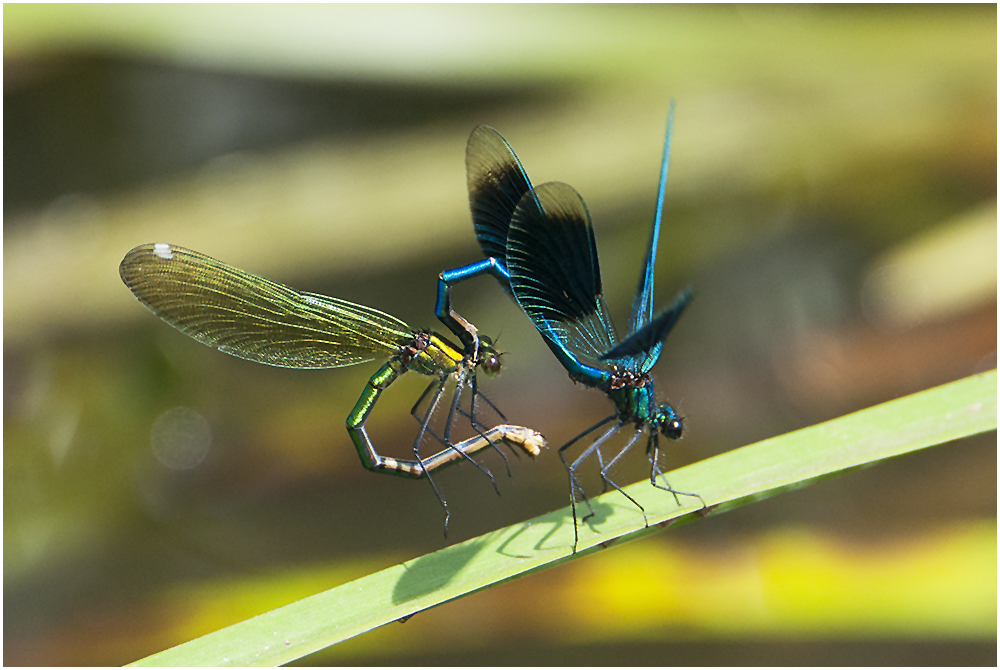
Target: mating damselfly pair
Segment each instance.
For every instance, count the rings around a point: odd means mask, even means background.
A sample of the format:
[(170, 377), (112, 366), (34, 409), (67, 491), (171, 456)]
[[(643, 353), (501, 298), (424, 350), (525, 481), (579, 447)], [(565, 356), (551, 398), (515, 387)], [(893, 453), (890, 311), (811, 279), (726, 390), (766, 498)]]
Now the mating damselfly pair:
[[(428, 480), (445, 513), (445, 532), (450, 518), (447, 505), (430, 472), (465, 460), (493, 479), (491, 472), (472, 455), (503, 442), (536, 457), (546, 442), (535, 430), (511, 424), (479, 389), (477, 372), (492, 376), (501, 370), (500, 356), (489, 339), (453, 309), (452, 287), (467, 279), (489, 273), (515, 299), (573, 380), (605, 392), (615, 405), (615, 412), (560, 447), (558, 453), (568, 473), (574, 525), (574, 551), (578, 542), (577, 503), (582, 500), (589, 509), (585, 521), (595, 513), (576, 473), (585, 461), (596, 458), (604, 488), (620, 491), (645, 515), (645, 509), (609, 477), (609, 471), (645, 433), (651, 484), (668, 492), (701, 501), (700, 496), (671, 489), (659, 467), (660, 435), (677, 440), (682, 434), (682, 419), (669, 404), (657, 404), (651, 374), (664, 340), (691, 299), (691, 291), (685, 288), (665, 311), (653, 313), (654, 272), (675, 111), (671, 103), (653, 226), (626, 336), (619, 341), (605, 302), (591, 217), (582, 198), (571, 186), (556, 181), (534, 186), (509, 143), (494, 129), (483, 125), (472, 130), (466, 153), (468, 190), (474, 230), (486, 259), (439, 274), (436, 315), (461, 344), (428, 330), (416, 330), (384, 312), (336, 298), (298, 291), (233, 267), (198, 252), (165, 243), (140, 245), (127, 254), (119, 267), (123, 281), (154, 314), (196, 340), (237, 357), (269, 365), (293, 368), (336, 368), (388, 358), (370, 380), (347, 419), (347, 428), (364, 466), (372, 471)], [(397, 459), (378, 454), (364, 426), (382, 392), (408, 370), (434, 378), (411, 410), (419, 423), (412, 459)], [(634, 432), (609, 459), (601, 451), (612, 436), (629, 426)], [(468, 421), (474, 436), (453, 441), (451, 430), (460, 417)], [(489, 426), (481, 421), (483, 403), (496, 412), (505, 423)], [(568, 461), (565, 451), (597, 433), (576, 459)], [(429, 437), (444, 447), (432, 455), (421, 456), (421, 445)], [(431, 427), (432, 416), (447, 411), (441, 433)], [(468, 410), (461, 403), (465, 388), (471, 390)], [(456, 387), (449, 400), (444, 400), (448, 382)]]

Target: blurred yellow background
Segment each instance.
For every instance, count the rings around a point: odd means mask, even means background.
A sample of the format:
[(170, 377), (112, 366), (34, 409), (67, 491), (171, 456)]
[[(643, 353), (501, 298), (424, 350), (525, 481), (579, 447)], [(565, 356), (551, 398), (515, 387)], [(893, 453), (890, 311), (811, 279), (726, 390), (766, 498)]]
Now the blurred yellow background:
[[(584, 196), (594, 219), (608, 303), (624, 327), (649, 235), (669, 100), (678, 104), (657, 271), (657, 307), (689, 283), (697, 296), (667, 343), (655, 373), (659, 392), (685, 415), (686, 436), (666, 453), (673, 467), (996, 366), (996, 7), (897, 7), (4, 5), (4, 661), (12, 665), (122, 664), (405, 559), (567, 505), (566, 475), (553, 450), (612, 410), (606, 398), (571, 383), (528, 321), (489, 277), (456, 288), (456, 307), (506, 352), (504, 373), (481, 387), (511, 421), (543, 431), (551, 447), (536, 461), (484, 457), (501, 486), (499, 499), (483, 475), (464, 465), (436, 478), (452, 510), (449, 538), (441, 538), (441, 510), (426, 484), (373, 475), (361, 468), (343, 424), (376, 364), (331, 371), (282, 371), (221, 355), (166, 326), (138, 304), (118, 278), (117, 263), (137, 243), (167, 242), (195, 249), (272, 280), (376, 307), (419, 327), (438, 328), (433, 315), (437, 272), (480, 259), (465, 194), (464, 143), (475, 124), (490, 123), (510, 141), (534, 182), (568, 181)], [(991, 433), (884, 463), (467, 597), (304, 659), (318, 664), (918, 664), (996, 664), (996, 435)], [(150, 441), (156, 420), (178, 406), (205, 418), (213, 439), (197, 467), (173, 470), (157, 458)], [(381, 450), (405, 458), (416, 430), (408, 414), (424, 380), (404, 380), (384, 395), (369, 426)], [(644, 459), (637, 451), (615, 476), (621, 484), (642, 479)]]

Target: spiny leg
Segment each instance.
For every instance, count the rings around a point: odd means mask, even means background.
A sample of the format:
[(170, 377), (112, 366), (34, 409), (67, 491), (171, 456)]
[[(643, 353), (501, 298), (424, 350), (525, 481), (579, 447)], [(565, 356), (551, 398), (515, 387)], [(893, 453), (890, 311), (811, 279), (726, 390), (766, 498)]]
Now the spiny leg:
[(439, 377), (436, 381), (431, 381), (419, 397), (412, 407), (410, 413), (420, 426), (425, 427), (426, 432), (430, 433), (436, 440), (446, 447), (450, 446), (447, 439), (439, 435), (429, 424), (430, 417), (433, 415), (436, 408), (436, 402), (430, 405), (425, 413), (421, 417), (419, 409), (433, 389), (436, 392), (440, 392), (441, 382)]
[[(473, 430), (477, 432), (480, 436), (484, 435), (482, 431), (487, 429), (486, 425), (479, 421), (476, 416), (476, 402), (477, 398), (482, 398), (496, 413), (505, 424), (508, 420), (505, 415), (498, 409), (494, 403), (478, 390), (477, 376), (474, 370), (468, 376), (468, 382), (472, 391), (472, 395), (470, 401), (470, 411), (468, 412), (462, 409), (460, 403), (456, 403), (458, 413), (470, 419), (470, 424)], [(507, 463), (506, 457), (498, 447), (497, 451)], [(508, 475), (509, 473), (509, 462), (508, 464)]]
[(476, 418), (476, 399), (480, 398), (488, 404), (504, 423), (508, 421), (506, 417), (492, 401), (478, 390), (477, 379), (475, 374), (471, 375), (472, 398), (470, 404), (470, 418), (474, 426), (479, 423)]
[[(442, 376), (416, 438), (414, 442), (413, 450), (415, 459), (424, 467), (424, 463), (420, 456), (419, 450), (425, 434), (428, 430), (430, 418), (435, 412), (446, 387), (448, 376)], [(447, 438), (443, 441), (447, 448), (453, 449), (463, 457), (474, 464), (478, 469), (489, 477), (494, 488), (499, 496), (499, 491), (492, 473), (465, 452), (455, 447)], [(450, 516), (447, 504), (430, 475), (425, 468), (426, 477), (445, 512), (445, 523), (444, 532), (447, 537), (447, 528)], [(454, 416), (454, 408), (460, 398), (461, 388), (464, 383), (464, 378), (460, 375), (458, 386), (454, 395), (446, 429), (446, 437), (450, 431), (450, 426)], [(492, 444), (488, 437), (480, 433), (479, 437), (483, 438)], [(441, 440), (431, 429), (431, 434)]]
[[(477, 377), (474, 371), (471, 374), (470, 384), (472, 393), (470, 400), (470, 411), (467, 415), (459, 405), (458, 409), (460, 413), (466, 416), (470, 419), (471, 426), (480, 436), (484, 436), (481, 430), (487, 427), (476, 419), (476, 401), (479, 396), (492, 408), (504, 423), (508, 421), (503, 413), (484, 395), (478, 390)], [(509, 461), (505, 453), (495, 445), (495, 450), (503, 458), (508, 475), (508, 477), (512, 477)]]
[[(605, 468), (605, 462), (604, 464), (603, 454), (600, 449), (597, 449), (596, 452), (600, 471), (603, 472)], [(601, 495), (608, 492), (609, 488), (609, 483), (608, 479), (602, 476), (602, 488)]]
[[(658, 434), (652, 431), (647, 446), (647, 454), (651, 463), (650, 482), (654, 487), (671, 493), (675, 499), (676, 504), (680, 507), (678, 495), (681, 495), (698, 498), (704, 508), (708, 506), (699, 494), (680, 491), (673, 489), (658, 466), (658, 457), (659, 453), (658, 444)], [(657, 484), (657, 476), (663, 479), (664, 485)]]
[[(474, 371), (470, 372), (468, 368), (463, 368), (456, 376), (456, 387), (453, 395), (445, 428), (445, 442), (451, 444), (451, 432), (457, 413), (470, 419), (471, 428), (480, 436), (484, 436), (482, 430), (487, 427), (475, 419), (475, 398), (477, 391), (476, 375)], [(471, 413), (465, 412), (461, 407), (460, 401), (466, 382), (471, 386), (473, 394), (470, 404)], [(506, 422), (506, 418), (501, 414), (501, 418)], [(503, 454), (497, 449), (499, 453)]]
[(605, 489), (608, 483), (640, 509), (644, 518), (644, 524), (648, 527), (648, 519), (645, 513), (644, 507), (618, 485), (608, 477), (607, 473), (615, 464), (638, 440), (643, 431), (637, 431), (628, 442), (601, 471), (601, 476), (605, 483)]
[[(429, 417), (433, 414), (434, 406), (429, 407), (427, 412), (421, 417), (419, 410), (420, 406), (428, 396), (432, 389), (438, 389), (440, 385), (438, 381), (432, 381), (425, 389), (412, 407), (410, 413), (419, 424), (423, 426), (426, 425), (426, 431), (430, 434), (443, 445), (450, 446), (448, 437), (451, 424), (453, 420), (453, 414), (449, 414), (449, 420), (446, 427), (446, 433), (445, 437), (440, 436), (429, 424)], [(457, 384), (456, 391), (460, 392), (461, 386)], [(460, 413), (466, 414), (459, 409)]]
[(589, 434), (617, 418), (617, 415), (611, 415), (594, 426), (589, 428), (574, 438), (558, 449), (558, 455), (564, 466), (569, 476), (572, 516), (573, 516), (574, 538), (574, 545), (573, 552), (575, 553), (578, 543), (578, 538), (576, 504), (576, 493), (579, 490), (583, 496), (583, 500), (588, 505), (589, 513), (585, 518), (585, 520), (593, 516), (594, 512), (593, 508), (578, 482), (570, 465), (564, 455), (564, 451)]
[[(576, 480), (577, 486), (584, 498), (590, 508), (590, 513), (581, 520), (585, 522), (595, 514), (584, 491), (582, 486), (575, 476), (575, 471), (592, 453), (596, 451), (598, 455), (600, 464), (604, 462), (601, 455), (600, 446), (623, 426), (622, 422), (618, 420), (618, 423), (592, 442), (577, 458), (569, 468), (571, 476)], [(595, 430), (605, 423), (605, 421), (591, 429)]]
[(432, 381), (425, 389), (412, 407), (410, 412), (414, 419), (429, 433), (439, 442), (443, 445), (450, 448), (450, 446), (447, 439), (439, 435), (429, 424), (429, 419), (436, 405), (429, 406), (428, 411), (422, 416), (419, 413), (419, 408), (426, 398), (432, 389), (440, 389), (440, 381)]
[[(398, 357), (394, 357), (381, 367), (370, 379), (352, 411), (347, 418), (346, 426), (364, 467), (372, 471), (413, 478), (426, 477), (445, 512), (445, 535), (449, 518), (449, 512), (446, 504), (429, 473), (433, 467), (426, 466), (424, 460), (419, 457), (418, 448), (426, 428), (426, 421), (423, 425), (414, 446), (415, 460), (411, 461), (381, 456), (375, 449), (366, 428), (366, 423), (382, 392), (408, 369)], [(455, 454), (454, 458), (464, 457), (475, 462), (469, 454), (482, 448), (472, 443), (464, 443), (469, 452), (450, 444), (446, 452)], [(442, 458), (440, 453), (433, 456), (435, 467), (439, 467), (453, 460), (452, 458)], [(433, 405), (438, 403), (445, 379), (439, 382)], [(428, 417), (434, 412), (432, 407)]]
[[(463, 377), (459, 375), (446, 425), (444, 437), (440, 436), (429, 424), (430, 420), (433, 415), (447, 382), (447, 376), (439, 382), (431, 382), (411, 409), (411, 415), (422, 425), (414, 448), (417, 447), (425, 432), (430, 434), (448, 449), (454, 450), (459, 455), (472, 463), (481, 471), (489, 477), (496, 493), (500, 495), (495, 479), (490, 471), (462, 450), (457, 448), (450, 438), (450, 432), (457, 406), (459, 405), (461, 392), (464, 385)], [(427, 396), (431, 389), (437, 387), (432, 403), (422, 418), (419, 414), (419, 406)], [(474, 425), (477, 436), (484, 439), (507, 460), (505, 456), (488, 435)]]
[[(369, 470), (416, 478), (423, 477), (427, 478), (435, 495), (444, 509), (445, 515), (445, 536), (450, 515), (446, 504), (418, 453), (418, 447), (427, 424), (422, 428), (414, 446), (415, 461), (407, 462), (381, 456), (376, 452), (365, 427), (366, 422), (381, 393), (406, 371), (406, 367), (398, 357), (394, 357), (380, 368), (370, 379), (363, 392), (347, 420), (347, 428), (364, 466)], [(435, 405), (440, 396), (444, 381), (443, 379), (434, 400)]]
[[(478, 391), (475, 370), (469, 373), (467, 368), (456, 376), (456, 388), (453, 397), (445, 429), (445, 434), (443, 439), (431, 428), (427, 428), (434, 437), (447, 446), (452, 444), (450, 432), (455, 420), (456, 413), (470, 419), (470, 425), (477, 435), (489, 441), (497, 453), (503, 458), (509, 476), (511, 476), (509, 461), (503, 451), (483, 432), (487, 427), (475, 418), (475, 400), (477, 395), (482, 397), (496, 412), (503, 422), (507, 422), (506, 417), (495, 406), (492, 402)], [(467, 382), (472, 388), (472, 398), (470, 402), (471, 413), (463, 410), (460, 403), (460, 397)], [(410, 412), (420, 421), (425, 420), (416, 416), (417, 408), (429, 390), (429, 386)], [(493, 483), (498, 496), (499, 492), (494, 479)]]
[[(456, 376), (456, 387), (451, 401), (444, 433), (444, 440), (446, 445), (451, 446), (453, 443), (451, 439), (451, 429), (454, 424), (456, 412), (460, 411), (460, 399), (467, 379), (466, 370), (462, 370)], [(500, 496), (500, 492), (493, 476), (486, 468), (467, 455), (466, 456), (469, 460), (476, 464), (478, 468), (489, 476), (493, 485), (495, 492)], [(479, 436), (489, 440), (481, 430), (473, 422), (472, 427)], [(495, 450), (507, 461), (501, 450), (493, 444)], [(475, 374), (471, 373), (474, 380)]]
[(456, 411), (458, 410), (462, 392), (464, 389), (466, 378), (465, 371), (463, 370), (456, 374), (456, 386), (450, 404), (447, 418), (444, 430), (444, 437), (446, 444), (451, 444), (451, 429), (454, 423)]
[[(650, 475), (650, 479), (651, 485), (657, 488), (671, 492), (677, 505), (680, 506), (678, 493), (672, 489), (659, 467), (658, 462), (659, 451), (658, 446), (658, 436), (656, 432), (651, 432), (647, 445), (647, 455), (651, 464)], [(663, 478), (664, 486), (657, 485), (657, 477)]]
[[(447, 531), (450, 515), (446, 501), (440, 493), (438, 489), (419, 454), (419, 448), (428, 427), (428, 422), (439, 402), (448, 377), (442, 377), (439, 382), (430, 405), (419, 430), (413, 446), (414, 459), (418, 462), (426, 477), (435, 495), (441, 504), (445, 514), (444, 529), (444, 534), (447, 538)], [(471, 457), (467, 457), (472, 461)]]

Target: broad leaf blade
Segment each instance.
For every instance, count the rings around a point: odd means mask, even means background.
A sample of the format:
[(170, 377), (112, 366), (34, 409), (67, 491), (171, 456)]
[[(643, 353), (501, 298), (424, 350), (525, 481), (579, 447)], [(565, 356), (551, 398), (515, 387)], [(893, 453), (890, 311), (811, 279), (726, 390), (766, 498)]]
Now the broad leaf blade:
[[(392, 621), (504, 581), (569, 560), (575, 560), (618, 539), (630, 540), (655, 532), (677, 518), (698, 519), (699, 506), (676, 507), (672, 497), (642, 481), (625, 489), (647, 509), (650, 526), (645, 528), (640, 514), (615, 491), (595, 499), (598, 517), (589, 529), (581, 528), (579, 553), (572, 555), (573, 531), (567, 508), (441, 550), (354, 581), (140, 660), (136, 665), (271, 665), (285, 663)], [(997, 374), (994, 370), (889, 402), (824, 423), (750, 445), (668, 473), (671, 484), (680, 489), (699, 492), (715, 514), (851, 468), (991, 430), (997, 427)]]

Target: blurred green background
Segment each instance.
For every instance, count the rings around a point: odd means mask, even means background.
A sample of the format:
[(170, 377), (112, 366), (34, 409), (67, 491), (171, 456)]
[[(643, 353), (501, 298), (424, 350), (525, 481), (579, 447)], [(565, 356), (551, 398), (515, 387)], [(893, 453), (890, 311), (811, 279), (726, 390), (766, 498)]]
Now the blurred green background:
[[(441, 538), (442, 511), (425, 483), (377, 476), (363, 470), (342, 425), (376, 364), (331, 371), (283, 371), (227, 357), (184, 337), (145, 311), (118, 279), (117, 265), (130, 247), (150, 241), (184, 245), (279, 282), (377, 307), (417, 327), (432, 327), (437, 272), (481, 258), (469, 221), (463, 151), (472, 127), (488, 122), (510, 140), (534, 182), (568, 181), (585, 197), (594, 219), (608, 301), (620, 327), (625, 324), (652, 217), (668, 103), (678, 104), (657, 277), (659, 306), (689, 282), (697, 297), (672, 335), (656, 372), (659, 392), (686, 416), (686, 437), (667, 451), (673, 467), (996, 366), (996, 7), (897, 7), (4, 5), (4, 661), (12, 665), (122, 664), (384, 567), (568, 504), (566, 478), (554, 449), (611, 411), (604, 396), (572, 384), (525, 317), (488, 277), (457, 288), (457, 307), (506, 351), (504, 373), (482, 387), (510, 420), (543, 431), (551, 445), (535, 462), (512, 458), (510, 479), (496, 454), (481, 459), (497, 476), (501, 497), (469, 466), (447, 470), (436, 479), (453, 510), (449, 538)], [(996, 665), (996, 435), (991, 433), (885, 463), (467, 597), (321, 652), (304, 662), (366, 664), (943, 664)], [(212, 440), (197, 467), (172, 469), (155, 455), (150, 439), (156, 420), (178, 406), (205, 418)], [(381, 450), (406, 457), (416, 426), (407, 414), (424, 381), (404, 381), (383, 396), (370, 425)], [(638, 449), (615, 475), (621, 484), (642, 479), (644, 459)]]

